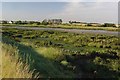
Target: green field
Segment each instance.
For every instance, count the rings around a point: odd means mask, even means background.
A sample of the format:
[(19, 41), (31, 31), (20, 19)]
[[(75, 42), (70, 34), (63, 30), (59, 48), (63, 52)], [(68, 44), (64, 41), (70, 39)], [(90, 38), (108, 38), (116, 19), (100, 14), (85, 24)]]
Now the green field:
[(45, 25), (39, 24), (41, 25), (33, 24), (23, 24), (25, 25), (19, 24), (0, 24), (2, 26), (15, 26), (20, 27), (18, 26), (31, 27), (35, 27), (48, 28), (57, 28), (70, 29), (77, 29), (90, 30), (102, 30), (115, 31), (119, 31), (119, 28), (115, 27), (99, 27), (91, 26), (87, 26), (73, 25), (67, 24), (53, 25)]
[[(23, 69), (19, 68), (24, 71), (26, 68), (26, 73), (25, 71), (26, 76), (19, 76), (22, 77), (31, 77), (52, 78), (77, 78), (75, 77), (84, 78), (84, 77), (91, 78), (114, 78), (118, 80), (120, 79), (119, 75), (120, 73), (120, 56), (119, 52), (120, 50), (120, 46), (119, 37), (114, 36), (110, 36), (97, 34), (98, 35), (90, 34), (79, 34), (63, 32), (53, 31), (46, 31), (28, 30), (8, 29), (3, 28), (2, 33), (2, 40), (3, 48), (2, 48), (6, 53), (8, 55), (4, 55), (5, 53), (3, 52), (3, 57), (12, 55), (12, 57), (7, 57), (13, 61), (18, 61), (18, 67), (21, 62)], [(3, 77), (16, 77), (15, 73), (14, 75), (7, 76), (10, 70), (11, 73), (12, 71), (7, 68), (3, 67), (3, 70), (8, 70), (8, 73), (3, 72)], [(9, 62), (5, 61), (5, 65), (10, 66)], [(27, 66), (27, 70), (26, 67), (23, 66)], [(20, 73), (19, 73), (19, 74), (23, 75)], [(3, 62), (4, 64), (4, 59)], [(15, 63), (17, 62), (12, 62)]]

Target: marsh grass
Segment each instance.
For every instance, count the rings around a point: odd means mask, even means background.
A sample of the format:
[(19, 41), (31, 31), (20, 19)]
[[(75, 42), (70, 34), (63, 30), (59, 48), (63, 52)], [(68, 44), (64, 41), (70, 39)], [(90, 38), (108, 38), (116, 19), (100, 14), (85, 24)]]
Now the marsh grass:
[(0, 41), (0, 80), (2, 77), (2, 45)]
[(60, 49), (52, 47), (42, 47), (38, 48), (35, 50), (46, 58), (50, 59), (51, 60), (59, 60), (61, 57), (61, 59), (64, 58), (63, 53)]
[[(3, 43), (6, 43), (8, 45), (16, 46), (18, 50), (19, 54), (18, 52), (18, 55), (20, 59), (18, 59), (24, 63), (22, 64), (27, 64), (29, 67), (30, 71), (34, 71), (33, 72), (32, 78), (33, 77), (37, 75), (37, 77), (46, 78), (62, 78), (73, 77), (74, 74), (70, 71), (68, 70), (64, 70), (62, 66), (57, 62), (53, 61), (55, 60), (49, 59), (49, 58), (44, 56), (39, 53), (33, 48), (27, 45), (28, 46), (21, 44), (20, 44), (16, 42), (15, 41), (8, 38), (3, 37), (5, 38), (3, 38)], [(8, 48), (11, 50), (11, 54), (13, 50), (14, 51), (16, 50)], [(8, 68), (10, 68), (9, 66)]]
[[(4, 43), (14, 46), (18, 50), (19, 54), (18, 54), (21, 59), (19, 60), (21, 61), (25, 64), (26, 63), (30, 66), (29, 69), (33, 71), (35, 70), (35, 73), (40, 72), (40, 76), (50, 78), (61, 78), (70, 77), (68, 78), (79, 76), (81, 77), (82, 76), (78, 75), (79, 73), (84, 75), (82, 77), (86, 77), (86, 75), (90, 75), (88, 73), (89, 71), (92, 76), (89, 77), (93, 77), (92, 73), (93, 75), (94, 70), (98, 70), (98, 74), (97, 77), (118, 77), (119, 67), (119, 65), (117, 65), (119, 61), (119, 44), (118, 42), (119, 38), (115, 36), (98, 35), (88, 34), (77, 34), (69, 33), (54, 31), (40, 31), (28, 30), (8, 29), (4, 29), (3, 34), (3, 43)], [(16, 49), (12, 49), (13, 53)], [(116, 55), (117, 57), (118, 58), (113, 59)], [(116, 46), (116, 48), (111, 48), (114, 46)], [(110, 58), (111, 54), (112, 56), (112, 58)], [(62, 60), (58, 59), (61, 58)], [(100, 57), (98, 58), (95, 57)], [(81, 72), (82, 69), (82, 74)], [(76, 69), (75, 67), (76, 65)]]
[(2, 24), (4, 25), (0, 24), (0, 26), (13, 26), (20, 27), (18, 26), (31, 27), (38, 27), (51, 28), (57, 28), (70, 29), (78, 29), (91, 30), (102, 30), (115, 31), (120, 31), (119, 28), (115, 27), (100, 27), (88, 26), (74, 25), (63, 25), (65, 24), (57, 25), (53, 26), (55, 25), (45, 25), (39, 24), (41, 25), (33, 24), (23, 24), (25, 25), (19, 24)]
[(4, 44), (2, 46), (2, 78), (37, 78), (38, 73), (37, 75), (36, 73), (36, 76), (33, 77), (34, 70), (32, 71), (30, 71), (29, 66), (28, 64), (23, 64), (25, 63), (21, 62), (21, 59), (18, 55), (19, 51), (18, 51), (17, 47), (14, 47), (10, 45)]

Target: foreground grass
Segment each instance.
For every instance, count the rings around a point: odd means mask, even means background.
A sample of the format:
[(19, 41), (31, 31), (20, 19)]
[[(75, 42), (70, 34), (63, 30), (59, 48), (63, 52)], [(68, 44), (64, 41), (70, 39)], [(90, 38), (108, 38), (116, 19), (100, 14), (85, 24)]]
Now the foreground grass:
[[(40, 31), (28, 30), (8, 29), (3, 29), (3, 42), (11, 45), (16, 46), (20, 53), (19, 54), (23, 63), (27, 62), (30, 66), (30, 70), (35, 70), (36, 74), (38, 71), (40, 74), (40, 76), (50, 78), (59, 78), (64, 77), (71, 78), (76, 77), (99, 78), (116, 78), (116, 80), (118, 80), (119, 76), (120, 68), (119, 61), (120, 63), (120, 56), (119, 52), (120, 46), (119, 48), (120, 43), (118, 42), (119, 38), (115, 36), (110, 35), (110, 36), (105, 35), (83, 34), (77, 34), (64, 32), (52, 31)], [(96, 73), (97, 71), (97, 75)]]
[(2, 78), (33, 78), (37, 78), (37, 74), (33, 77), (33, 75), (34, 71), (30, 71), (29, 66), (28, 64), (24, 64), (24, 63), (20, 61), (21, 59), (18, 55), (19, 53), (18, 49), (14, 46), (9, 45), (5, 44), (2, 44)]
[(101, 27), (87, 26), (73, 25), (62, 25), (64, 24), (58, 25), (43, 25), (29, 24), (23, 24), (25, 25), (19, 24), (21, 25), (17, 24), (0, 24), (0, 26), (13, 26), (20, 27), (18, 26), (31, 27), (39, 27), (43, 28), (41, 27), (46, 28), (57, 28), (70, 29), (77, 29), (90, 30), (102, 30), (115, 31), (120, 31), (119, 28), (113, 27)]
[(63, 53), (60, 49), (52, 47), (39, 47), (41, 48), (36, 48), (36, 50), (38, 53), (42, 55), (46, 58), (50, 59), (51, 60), (58, 60), (59, 58), (63, 58), (63, 56), (64, 58)]
[[(4, 65), (3, 63), (4, 69), (2, 70), (7, 71), (3, 73), (3, 77), (17, 78), (22, 77), (22, 78), (26, 77), (30, 78), (28, 77), (34, 77), (49, 78), (58, 78), (73, 77), (74, 74), (70, 71), (62, 69), (64, 68), (58, 63), (53, 61), (54, 60), (48, 59), (48, 58), (41, 55), (38, 55), (41, 53), (37, 53), (34, 49), (33, 50), (30, 46), (17, 43), (12, 40), (11, 40), (8, 38), (3, 38), (3, 43), (6, 44), (7, 44), (5, 48), (6, 49), (7, 47), (8, 51), (9, 52), (5, 52), (3, 47), (4, 54), (4, 52), (11, 56), (11, 55), (15, 56), (19, 56), (17, 57), (12, 57), (12, 59), (8, 57), (9, 58), (4, 61), (3, 60)], [(10, 46), (14, 46), (17, 47), (17, 52), (16, 49), (12, 47)], [(11, 62), (11, 60), (14, 61), (10, 63), (9, 61), (6, 61), (9, 59)], [(10, 74), (13, 72), (19, 75)], [(24, 66), (21, 71), (21, 69), (20, 69), (23, 64)], [(12, 70), (12, 68), (13, 67), (17, 70)], [(17, 64), (19, 65), (10, 65), (12, 64)], [(21, 61), (19, 64), (19, 59)], [(27, 75), (27, 73), (28, 73), (30, 74)], [(25, 77), (24, 74), (26, 74)], [(31, 71), (33, 72), (28, 72)], [(26, 73), (22, 73), (23, 72), (24, 72)], [(18, 73), (17, 71), (18, 69)], [(19, 73), (20, 71), (20, 75)], [(16, 55), (17, 54), (19, 55)], [(4, 55), (3, 56), (4, 58)]]

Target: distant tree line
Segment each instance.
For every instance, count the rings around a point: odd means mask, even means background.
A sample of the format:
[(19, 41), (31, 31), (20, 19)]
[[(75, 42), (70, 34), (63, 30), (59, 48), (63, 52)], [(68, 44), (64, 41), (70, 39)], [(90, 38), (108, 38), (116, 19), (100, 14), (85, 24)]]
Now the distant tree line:
[(15, 24), (35, 24), (40, 25), (42, 23), (35, 21), (16, 21)]
[[(5, 24), (24, 24), (22, 25), (26, 24), (30, 24), (43, 25), (49, 25), (58, 24), (56, 25), (61, 24), (62, 24), (62, 19), (44, 19), (44, 20), (40, 22), (41, 21), (20, 21), (22, 20), (14, 21), (5, 21), (7, 20), (0, 21), (0, 23)], [(69, 21), (69, 23), (63, 23), (63, 25), (66, 24), (66, 25), (70, 25), (75, 24), (75, 25), (80, 24), (84, 26), (90, 26), (103, 27), (117, 27), (120, 25), (117, 26), (116, 24), (112, 23), (106, 23), (102, 24), (98, 23), (89, 23), (83, 22), (73, 21)]]
[(91, 26), (104, 27), (117, 27), (116, 24), (112, 23), (106, 23), (102, 24), (98, 23), (91, 23), (81, 22), (73, 21), (69, 21), (69, 24), (79, 24), (83, 25), (84, 24), (86, 26)]
[(20, 21), (22, 20), (14, 21), (4, 21), (6, 20), (0, 21), (0, 23), (5, 24), (35, 24), (40, 25), (41, 24), (45, 25), (56, 24), (62, 24), (62, 19), (44, 19), (42, 22), (38, 21)]
[(116, 27), (116, 25), (112, 23), (104, 23), (104, 24), (100, 26), (104, 27)]

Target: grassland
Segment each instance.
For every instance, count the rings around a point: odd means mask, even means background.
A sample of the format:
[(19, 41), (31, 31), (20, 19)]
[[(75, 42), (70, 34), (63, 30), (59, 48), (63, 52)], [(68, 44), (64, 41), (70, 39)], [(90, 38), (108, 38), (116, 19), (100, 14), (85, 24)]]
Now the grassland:
[(0, 24), (2, 26), (16, 26), (20, 27), (18, 26), (31, 27), (37, 27), (50, 28), (57, 28), (70, 29), (78, 29), (91, 30), (102, 30), (115, 31), (119, 31), (119, 28), (113, 27), (99, 27), (91, 26), (87, 26), (73, 25), (66, 24), (56, 25), (43, 25), (39, 24), (41, 25), (33, 24), (23, 24), (25, 25), (19, 24), (21, 25), (17, 24)]
[[(5, 78), (54, 78), (73, 77), (74, 74), (71, 71), (65, 70), (63, 68), (59, 63), (55, 62), (52, 60), (50, 60), (44, 57), (39, 53), (29, 46), (28, 46), (21, 44), (17, 43), (13, 40), (10, 39), (3, 36), (3, 43), (6, 44), (7, 47), (3, 48), (2, 50), (4, 55), (4, 50), (7, 50), (6, 54), (8, 54), (8, 59), (7, 57), (3, 55), (2, 57), (4, 57), (1, 59), (6, 59), (2, 61), (3, 65), (2, 63), (2, 71), (3, 69), (2, 74), (3, 74), (2, 77)], [(17, 47), (17, 51), (15, 50)], [(13, 55), (13, 57), (10, 56)], [(11, 73), (14, 72), (14, 74)], [(10, 69), (13, 68), (15, 69)], [(4, 45), (2, 46), (4, 47)], [(21, 69), (22, 67), (22, 71)], [(67, 72), (67, 76), (66, 74)], [(14, 65), (11, 65), (12, 64)], [(25, 74), (27, 75), (24, 75)]]
[(29, 65), (26, 64), (20, 61), (21, 59), (18, 54), (19, 54), (19, 52), (17, 48), (10, 45), (4, 44), (2, 44), (2, 62), (3, 60), (2, 65), (2, 78), (32, 78), (32, 77), (35, 78), (38, 78), (37, 74), (37, 72), (35, 76), (33, 77), (33, 73), (34, 75), (34, 70), (32, 71), (29, 70)]
[[(30, 30), (26, 30), (10, 29), (4, 28), (2, 32), (3, 36), (2, 39), (2, 44), (4, 44), (14, 47), (9, 50), (15, 51), (17, 51), (13, 49), (18, 49), (17, 55), (20, 57), (20, 61), (28, 66), (30, 71), (34, 71), (33, 75), (32, 73), (32, 78), (33, 76), (38, 74), (39, 77), (48, 78), (73, 78), (77, 77), (78, 78), (86, 78), (84, 77), (91, 78), (114, 78), (118, 80), (120, 79), (119, 75), (120, 71), (120, 56), (119, 52), (120, 50), (120, 46), (119, 37), (114, 36), (110, 36), (97, 34), (98, 35), (90, 34), (79, 34), (63, 32), (53, 31), (44, 31)], [(8, 66), (10, 65), (9, 63)]]

